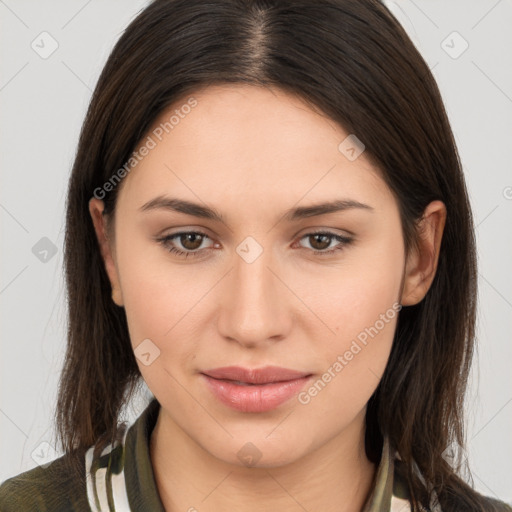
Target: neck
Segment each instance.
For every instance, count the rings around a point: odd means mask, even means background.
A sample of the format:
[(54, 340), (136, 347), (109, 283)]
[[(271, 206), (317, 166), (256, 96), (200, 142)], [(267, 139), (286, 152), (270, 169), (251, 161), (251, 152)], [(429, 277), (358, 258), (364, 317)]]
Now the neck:
[(206, 451), (191, 438), (161, 409), (151, 437), (150, 454), (157, 487), (166, 512), (226, 512), (234, 510), (241, 512), (252, 512), (262, 510), (278, 510), (282, 512), (305, 510), (321, 510), (325, 512), (360, 512), (371, 490), (376, 470), (375, 465), (367, 459), (364, 447), (364, 415), (318, 449), (286, 465), (267, 467), (248, 467), (226, 463)]

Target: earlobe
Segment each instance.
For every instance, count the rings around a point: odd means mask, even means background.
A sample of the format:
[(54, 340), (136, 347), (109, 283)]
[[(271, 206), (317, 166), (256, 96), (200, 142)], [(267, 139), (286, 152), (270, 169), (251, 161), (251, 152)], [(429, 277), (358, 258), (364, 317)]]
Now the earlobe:
[(416, 245), (412, 247), (406, 261), (401, 301), (404, 306), (414, 305), (422, 301), (427, 293), (434, 279), (437, 269), (443, 233), (446, 220), (446, 206), (440, 201), (437, 200), (430, 203), (425, 210), (423, 216), (418, 224), (417, 239)]
[(113, 241), (109, 239), (107, 231), (106, 220), (104, 214), (104, 202), (96, 198), (92, 198), (89, 202), (89, 211), (91, 216), (104, 265), (112, 287), (112, 300), (119, 306), (123, 306), (123, 298), (116, 266), (113, 245)]

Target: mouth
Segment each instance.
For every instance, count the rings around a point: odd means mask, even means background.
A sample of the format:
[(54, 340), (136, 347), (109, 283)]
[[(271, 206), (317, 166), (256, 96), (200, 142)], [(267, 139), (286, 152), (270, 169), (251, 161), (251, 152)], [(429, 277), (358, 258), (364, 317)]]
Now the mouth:
[(234, 382), (240, 385), (260, 385), (291, 381), (311, 375), (309, 372), (304, 372), (276, 366), (268, 366), (261, 368), (252, 369), (236, 366), (223, 367), (206, 370), (202, 373), (212, 378), (219, 380), (225, 380)]
[[(245, 386), (264, 386), (269, 385), (275, 383), (273, 382), (269, 382), (261, 384), (249, 383), (247, 382), (237, 381), (226, 379), (215, 379), (225, 382), (232, 383), (236, 385)], [(287, 382), (285, 381), (279, 381), (282, 382)]]
[(229, 407), (244, 412), (262, 412), (269, 411), (278, 407), (286, 402), (300, 391), (311, 378), (313, 374), (277, 367), (268, 367), (252, 370), (239, 367), (226, 367), (205, 371), (200, 374), (212, 393), (220, 402)]

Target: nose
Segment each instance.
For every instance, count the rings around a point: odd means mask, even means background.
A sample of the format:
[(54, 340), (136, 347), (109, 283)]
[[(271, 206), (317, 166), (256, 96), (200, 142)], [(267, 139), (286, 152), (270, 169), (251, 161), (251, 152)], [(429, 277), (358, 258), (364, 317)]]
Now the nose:
[(253, 262), (241, 252), (234, 255), (232, 268), (221, 290), (220, 313), (218, 320), (218, 328), (222, 336), (226, 339), (234, 341), (247, 348), (253, 348), (274, 343), (287, 337), (292, 327), (292, 300), (293, 295), (284, 283), (283, 277), (276, 262), (272, 257), (272, 251), (263, 249), (260, 255)]

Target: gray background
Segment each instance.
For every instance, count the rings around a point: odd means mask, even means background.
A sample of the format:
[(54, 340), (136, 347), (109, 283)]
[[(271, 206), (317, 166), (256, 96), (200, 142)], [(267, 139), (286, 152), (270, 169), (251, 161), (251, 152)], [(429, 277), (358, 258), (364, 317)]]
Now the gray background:
[[(90, 96), (108, 53), (128, 23), (148, 2), (140, 0), (65, 0), (56, 1), (0, 0), (0, 69), (1, 139), (0, 164), (2, 185), (0, 195), (1, 250), (0, 271), (1, 340), (0, 435), (0, 481), (58, 455), (48, 446), (53, 442), (52, 414), (65, 343), (65, 297), (62, 276), (62, 253), (65, 193), (80, 128)], [(467, 406), (468, 456), (477, 490), (512, 503), (512, 344), (509, 337), (512, 330), (512, 171), (512, 60), (512, 0), (398, 0), (387, 2), (425, 58), (438, 81), (454, 131), (464, 167), (476, 221), (479, 259), (479, 283), (478, 352), (474, 367)], [(145, 400), (142, 396), (127, 413), (130, 419), (139, 413)], [(53, 44), (59, 47), (48, 56)]]

